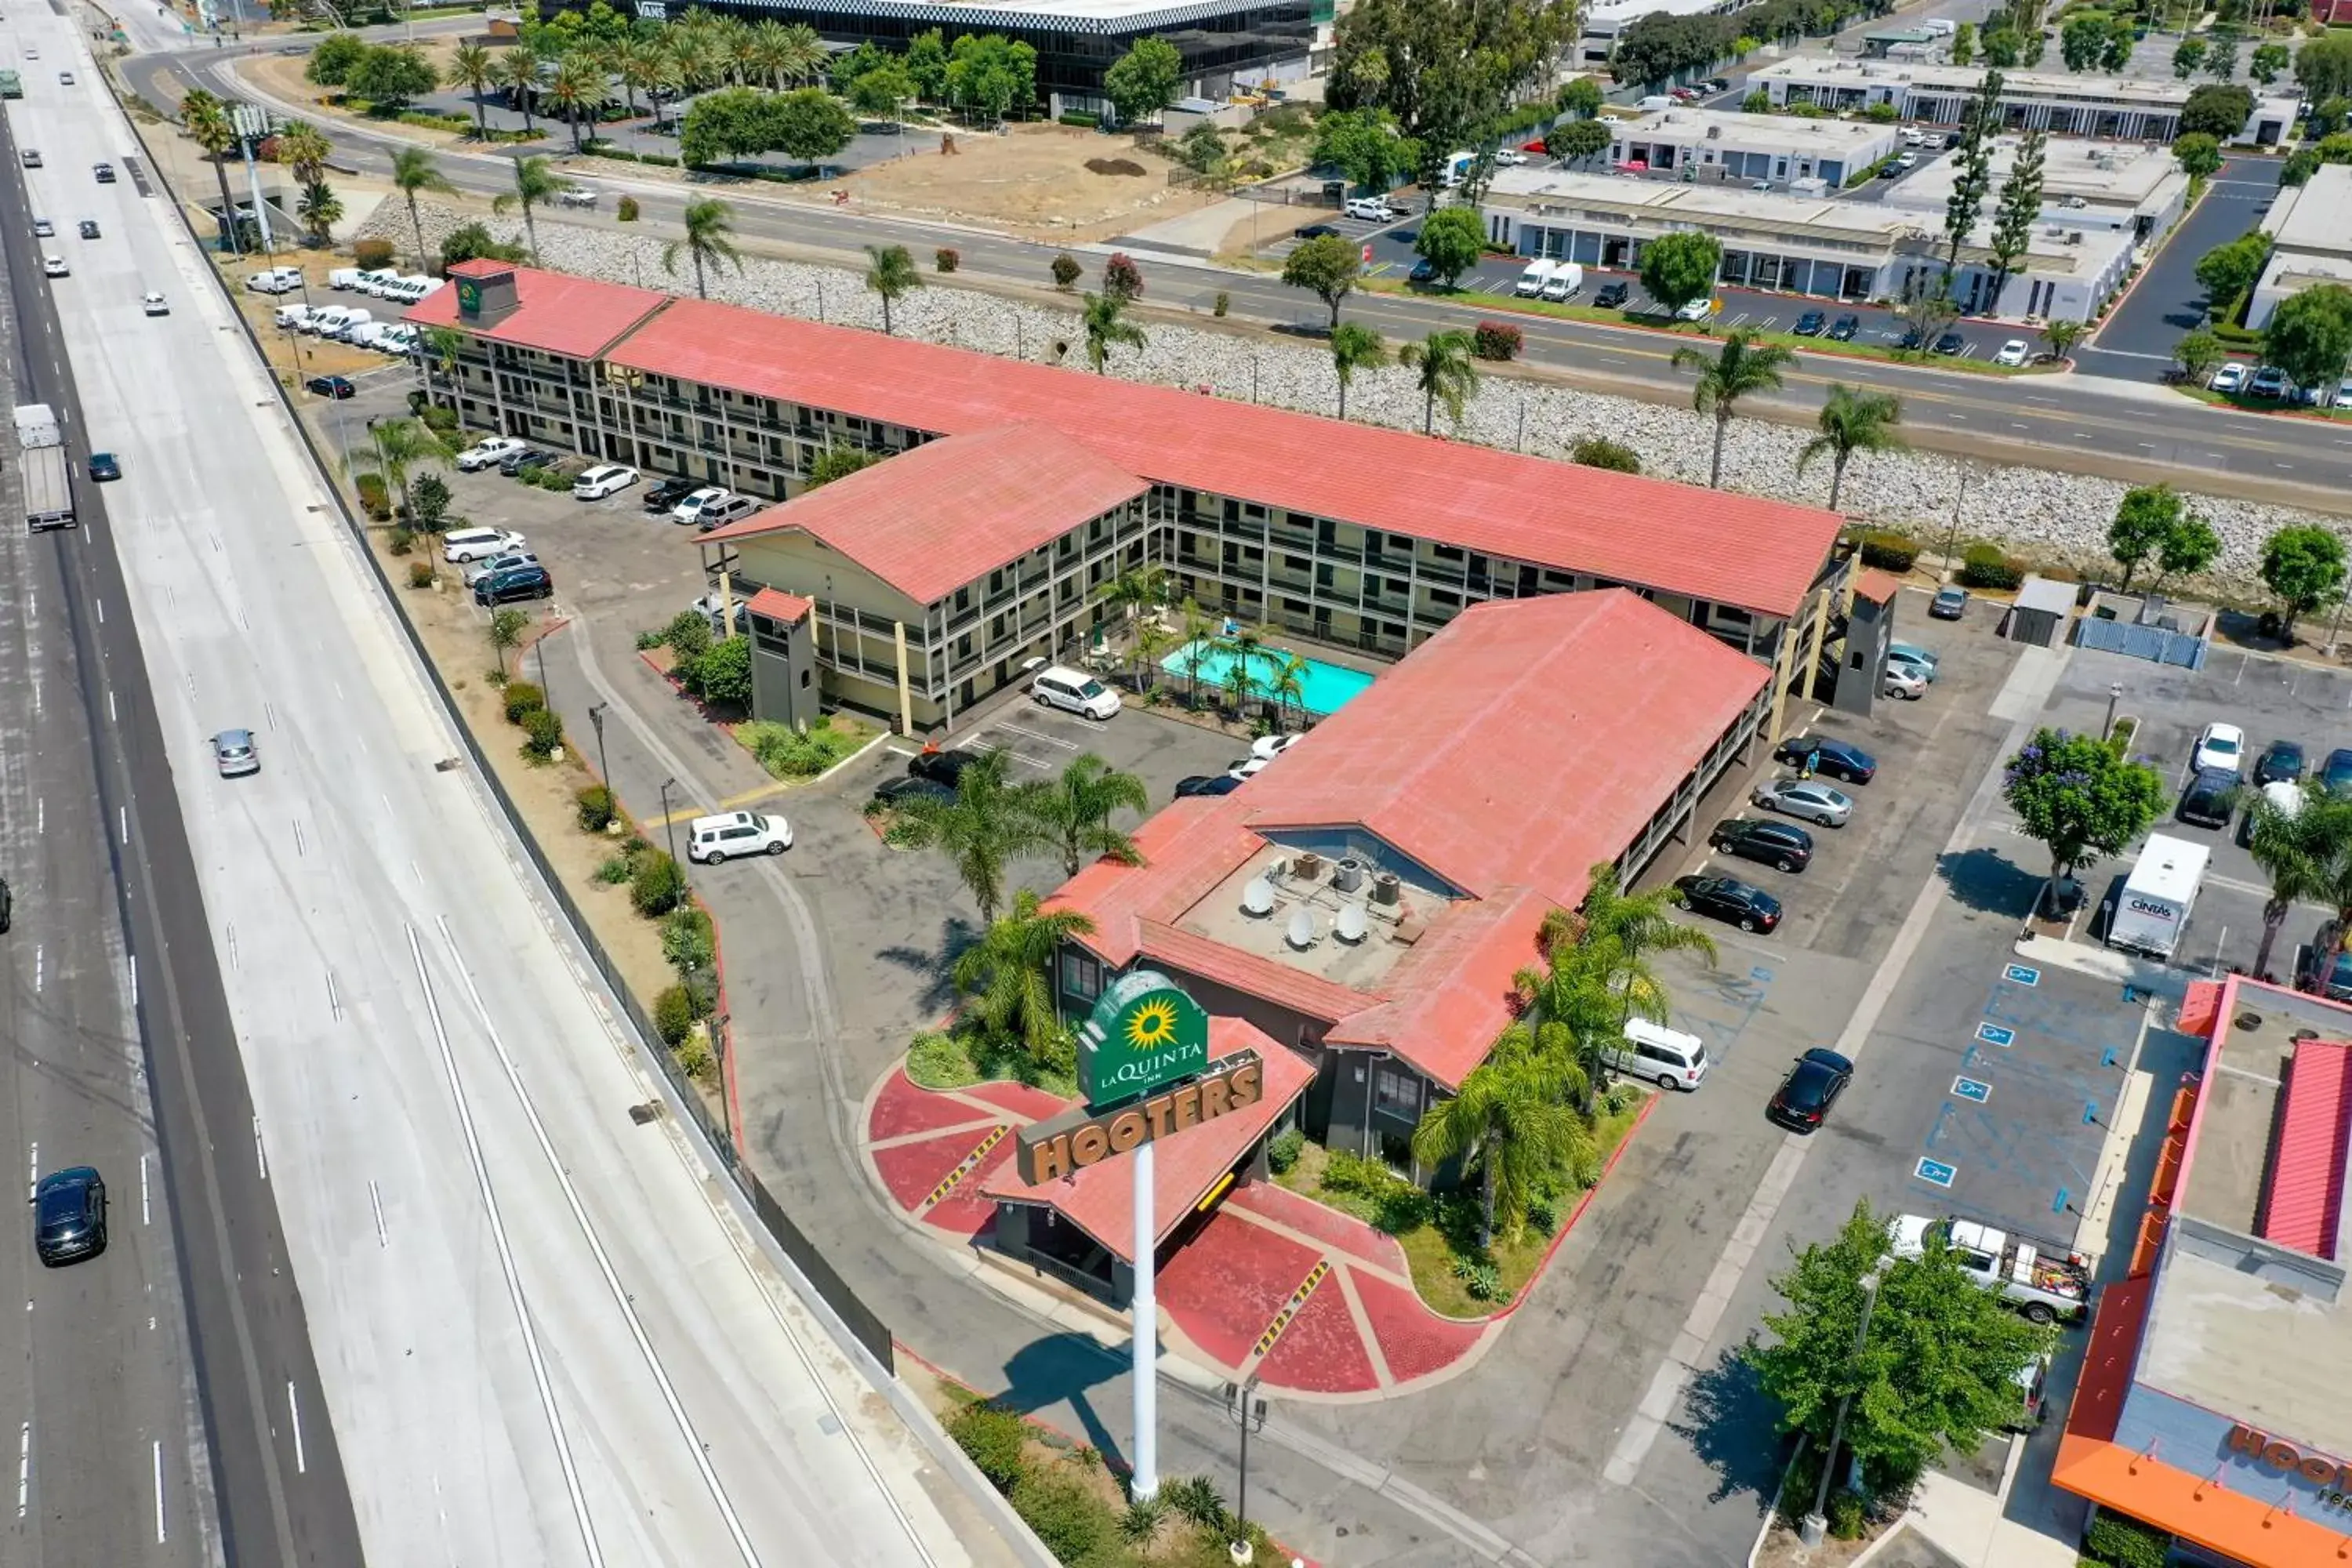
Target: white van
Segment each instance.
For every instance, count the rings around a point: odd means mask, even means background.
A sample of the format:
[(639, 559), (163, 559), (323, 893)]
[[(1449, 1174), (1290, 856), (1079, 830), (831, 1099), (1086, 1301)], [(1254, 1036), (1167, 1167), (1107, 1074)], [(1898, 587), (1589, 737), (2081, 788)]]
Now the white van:
[(363, 314), (347, 307), (331, 306), (312, 312), (302, 324), (302, 330), (314, 335), (330, 336), (357, 315)]
[(273, 314), (273, 322), (278, 328), (301, 330), (307, 327), (309, 319), (312, 312), (310, 306), (295, 304), (279, 307)]
[(1699, 1037), (1635, 1016), (1626, 1020), (1620, 1043), (1603, 1047), (1603, 1058), (1612, 1068), (1632, 1078), (1654, 1082), (1662, 1089), (1696, 1090), (1703, 1081), (1709, 1065), (1704, 1043)]
[(1581, 266), (1572, 262), (1561, 262), (1557, 268), (1542, 290), (1541, 298), (1548, 301), (1565, 302), (1580, 289), (1583, 279)]
[(2174, 955), (2189, 921), (2210, 857), (2207, 846), (2160, 834), (2151, 834), (2125, 883), (2116, 908), (2111, 912), (2106, 942), (2108, 945), (2167, 962)]
[(1117, 715), (1122, 705), (1119, 697), (1093, 677), (1066, 667), (1051, 666), (1039, 672), (1031, 682), (1032, 698), (1041, 706), (1062, 709), (1101, 722)]
[(1528, 265), (1514, 287), (1514, 294), (1522, 298), (1535, 298), (1540, 295), (1559, 264), (1548, 259), (1537, 259)]
[(336, 290), (348, 290), (353, 288), (357, 280), (362, 275), (361, 269), (355, 267), (332, 268), (328, 275), (328, 282), (331, 288)]
[(365, 309), (351, 309), (343, 311), (343, 319), (322, 331), (321, 335), (343, 342), (350, 342), (360, 329), (373, 323), (374, 319), (372, 311)]

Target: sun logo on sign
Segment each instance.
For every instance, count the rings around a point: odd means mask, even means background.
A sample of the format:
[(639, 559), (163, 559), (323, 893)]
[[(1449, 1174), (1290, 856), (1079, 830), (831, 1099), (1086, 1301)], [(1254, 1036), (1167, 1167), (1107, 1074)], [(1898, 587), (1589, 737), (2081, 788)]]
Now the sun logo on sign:
[(1126, 1031), (1129, 1043), (1142, 1051), (1154, 1051), (1175, 1045), (1177, 1038), (1178, 1014), (1175, 1005), (1167, 999), (1153, 998), (1140, 1003), (1129, 1016)]

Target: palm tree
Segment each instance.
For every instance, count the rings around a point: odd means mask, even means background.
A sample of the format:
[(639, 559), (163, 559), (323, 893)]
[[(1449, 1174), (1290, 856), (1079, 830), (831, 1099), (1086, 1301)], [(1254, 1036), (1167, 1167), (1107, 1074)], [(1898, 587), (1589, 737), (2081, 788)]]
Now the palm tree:
[(351, 459), (350, 471), (353, 477), (373, 473), (399, 496), (399, 515), (404, 523), (410, 514), (410, 479), (420, 466), (447, 460), (451, 455), (449, 448), (430, 428), (415, 419), (401, 417), (378, 420), (369, 426), (369, 446)]
[(553, 173), (549, 160), (541, 155), (519, 158), (514, 163), (515, 189), (494, 198), (492, 211), (502, 214), (520, 207), (534, 259), (539, 255), (533, 214), (536, 205), (553, 200), (562, 184)]
[(1872, 392), (1841, 384), (1832, 384), (1816, 422), (1819, 434), (1800, 450), (1797, 466), (1800, 475), (1813, 458), (1827, 453), (1832, 460), (1832, 482), (1828, 509), (1837, 510), (1843, 474), (1852, 457), (1858, 451), (1885, 451), (1903, 447), (1894, 429), (1901, 419), (1901, 401), (1895, 395)]
[(912, 797), (901, 803), (887, 836), (893, 846), (914, 848), (938, 847), (949, 856), (980, 910), (983, 922), (992, 923), (1003, 901), (1005, 871), (1012, 858), (1039, 846), (1044, 837), (1019, 790), (1008, 781), (1009, 757), (1001, 747), (985, 752), (959, 773), (953, 800)]
[(486, 47), (467, 40), (457, 47), (451, 58), (451, 79), (467, 87), (470, 91), (477, 116), (477, 140), (488, 141), (484, 93), (499, 80), (500, 73), (498, 62)]
[(1738, 400), (1751, 393), (1782, 387), (1782, 369), (1795, 363), (1793, 352), (1782, 346), (1758, 342), (1753, 333), (1737, 330), (1727, 335), (1713, 360), (1693, 345), (1676, 349), (1670, 363), (1676, 368), (1697, 367), (1700, 373), (1695, 392), (1694, 407), (1702, 415), (1712, 413), (1717, 420), (1709, 486), (1719, 489), (1724, 440)]
[(2263, 934), (2252, 968), (2257, 978), (2267, 975), (2275, 938), (2296, 902), (2330, 900), (2341, 874), (2336, 869), (2352, 856), (2352, 808), (2329, 798), (2315, 785), (2306, 784), (2299, 807), (2291, 813), (2263, 798), (2252, 808), (2252, 828), (2248, 847), (2257, 864), (2270, 876), (2270, 889), (2263, 910)]
[(591, 58), (587, 50), (575, 48), (562, 55), (546, 91), (550, 101), (563, 111), (572, 132), (575, 154), (582, 150), (581, 120), (583, 114), (593, 118), (600, 114), (608, 98), (608, 79), (603, 65)]
[(499, 59), (499, 79), (508, 92), (509, 103), (523, 113), (526, 122), (526, 136), (535, 136), (533, 110), (540, 84), (539, 78), (543, 57), (537, 46), (525, 40), (502, 51)]
[(331, 226), (344, 216), (343, 205), (330, 185), (322, 181), (313, 181), (304, 185), (298, 205), (297, 216), (310, 232), (313, 244), (322, 247), (330, 244)]
[(1505, 1239), (1515, 1240), (1523, 1233), (1528, 1202), (1562, 1172), (1583, 1184), (1595, 1174), (1596, 1154), (1589, 1127), (1569, 1103), (1583, 1096), (1575, 1069), (1558, 1047), (1548, 1048), (1537, 1037), (1558, 1025), (1533, 1030), (1522, 1020), (1507, 1026), (1486, 1062), (1471, 1071), (1455, 1095), (1434, 1104), (1424, 1113), (1411, 1140), (1415, 1160), (1425, 1166), (1475, 1164), (1481, 1175), (1481, 1248), (1493, 1246), (1499, 1209)]
[(325, 163), (331, 152), (331, 143), (318, 128), (307, 121), (292, 121), (277, 136), (278, 160), (289, 168), (299, 184), (308, 186), (323, 179)]
[[(432, 375), (436, 367), (443, 374), (453, 377), (467, 338), (451, 327), (433, 326), (425, 329), (420, 339), (419, 365), (425, 379), (428, 403), (433, 391)], [(453, 407), (457, 400), (453, 394)]]
[(237, 134), (224, 104), (214, 94), (202, 88), (190, 89), (182, 100), (182, 119), (186, 132), (214, 163), (221, 200), (221, 229), (230, 250), (243, 254), (238, 222), (226, 182), (225, 158), (227, 152), (237, 144)]
[(1201, 671), (1214, 652), (1212, 637), (1213, 624), (1194, 600), (1188, 598), (1183, 605), (1182, 642), (1180, 660), (1188, 680), (1187, 706), (1193, 709), (1199, 706)]
[(829, 56), (820, 36), (813, 26), (803, 22), (787, 26), (791, 48), (784, 60), (783, 70), (785, 77), (796, 83), (804, 85), (821, 70)]
[(877, 247), (870, 246), (866, 247), (871, 264), (865, 279), (866, 287), (881, 297), (886, 336), (893, 333), (892, 305), (897, 299), (921, 285), (921, 279), (905, 246)]
[(1339, 388), (1338, 418), (1345, 420), (1348, 394), (1354, 375), (1359, 370), (1378, 366), (1385, 362), (1386, 351), (1383, 338), (1373, 329), (1356, 322), (1345, 322), (1332, 329), (1328, 342)]
[(1104, 375), (1111, 347), (1122, 345), (1142, 352), (1148, 342), (1142, 328), (1124, 318), (1129, 300), (1116, 293), (1085, 294), (1083, 316), (1087, 355), (1096, 374)]
[(738, 85), (749, 86), (754, 79), (763, 74), (765, 47), (755, 28), (740, 18), (731, 16), (725, 19), (725, 28), (721, 41), (729, 65)]
[(637, 116), (635, 99), (636, 90), (651, 86), (656, 78), (655, 50), (647, 41), (627, 37), (618, 42), (612, 50), (610, 62), (614, 73), (623, 88), (627, 116), (633, 120)]
[(706, 263), (713, 268), (722, 263), (731, 264), (740, 274), (744, 267), (741, 257), (733, 242), (732, 210), (729, 204), (713, 196), (690, 200), (683, 212), (684, 235), (667, 244), (661, 258), (665, 272), (674, 275), (678, 256), (683, 253), (691, 258), (698, 298), (707, 299)]
[(1266, 684), (1267, 694), (1276, 701), (1279, 717), (1286, 721), (1292, 706), (1296, 704), (1302, 724), (1306, 716), (1305, 681), (1310, 665), (1302, 656), (1284, 650), (1276, 650), (1280, 664)]
[(1132, 621), (1141, 614), (1156, 609), (1168, 602), (1169, 575), (1165, 568), (1154, 565), (1142, 565), (1123, 570), (1104, 589), (1100, 600), (1105, 607), (1118, 613), (1122, 620)]
[(2053, 353), (2063, 362), (2071, 363), (2071, 352), (2075, 343), (2087, 334), (2090, 329), (2086, 322), (2063, 319), (2050, 321), (2042, 330), (2042, 335), (2049, 344)]
[(1094, 931), (1090, 918), (1074, 910), (1045, 910), (1035, 891), (1024, 889), (1016, 893), (1012, 911), (991, 922), (980, 939), (956, 956), (950, 977), (958, 993), (971, 999), (970, 1016), (986, 1036), (997, 1041), (1018, 1042), (1036, 1059), (1052, 1051), (1061, 1031), (1051, 977), (1057, 950), (1064, 942)]
[(1425, 395), (1424, 434), (1433, 434), (1434, 409), (1442, 401), (1453, 423), (1458, 426), (1469, 395), (1476, 384), (1473, 334), (1466, 331), (1452, 330), (1433, 332), (1421, 342), (1402, 345), (1399, 361), (1418, 373), (1418, 385)]
[(431, 153), (421, 148), (408, 147), (395, 151), (391, 174), (392, 182), (405, 198), (415, 242), (415, 262), (421, 271), (425, 266), (425, 252), (418, 200), (419, 191), (455, 195), (455, 188), (440, 172)]
[(1124, 808), (1141, 814), (1149, 810), (1149, 797), (1143, 782), (1137, 776), (1112, 769), (1100, 756), (1086, 752), (1066, 765), (1055, 781), (1026, 786), (1023, 801), (1049, 844), (1061, 851), (1066, 875), (1075, 877), (1088, 858), (1108, 857), (1125, 865), (1140, 865), (1142, 859), (1129, 834), (1109, 825), (1112, 812)]
[(1669, 1010), (1666, 991), (1647, 962), (1650, 953), (1680, 951), (1699, 952), (1712, 965), (1718, 951), (1706, 932), (1675, 921), (1665, 912), (1675, 895), (1667, 889), (1639, 895), (1623, 893), (1614, 867), (1603, 862), (1591, 868), (1587, 895), (1576, 914), (1557, 911), (1545, 921), (1539, 938), (1544, 956), (1543, 966), (1519, 970), (1513, 981), (1527, 1014), (1564, 1026), (1574, 1043), (1579, 1064), (1595, 1083), (1606, 1078), (1601, 1052), (1622, 1036), (1624, 1023), (1635, 1014), (1663, 1023)]
[(1131, 652), (1139, 680), (1148, 687), (1155, 686), (1161, 669), (1160, 660), (1179, 645), (1179, 635), (1156, 619), (1143, 622), (1133, 634)]

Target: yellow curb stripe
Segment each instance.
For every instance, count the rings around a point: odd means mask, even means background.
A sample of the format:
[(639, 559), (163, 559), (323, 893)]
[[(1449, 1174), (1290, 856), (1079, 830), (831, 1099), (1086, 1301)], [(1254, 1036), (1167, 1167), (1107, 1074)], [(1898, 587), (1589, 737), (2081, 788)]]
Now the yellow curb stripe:
[(1328, 1258), (1318, 1259), (1258, 1341), (1253, 1352), (1253, 1358), (1261, 1359), (1266, 1355), (1317, 1288), (1330, 1272), (1331, 1266)]
[(938, 1204), (983, 1161), (989, 1153), (1007, 1134), (1010, 1130), (1007, 1126), (1000, 1124), (986, 1136), (971, 1153), (933, 1189), (921, 1206), (926, 1209)]

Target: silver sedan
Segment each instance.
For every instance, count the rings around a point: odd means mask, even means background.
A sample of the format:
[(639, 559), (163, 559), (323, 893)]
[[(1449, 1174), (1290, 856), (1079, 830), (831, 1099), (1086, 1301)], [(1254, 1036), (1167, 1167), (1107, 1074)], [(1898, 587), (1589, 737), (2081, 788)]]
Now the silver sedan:
[(1853, 811), (1853, 800), (1837, 789), (1815, 781), (1785, 778), (1760, 784), (1750, 796), (1755, 805), (1832, 827), (1843, 827)]
[(219, 732), (211, 740), (217, 769), (223, 777), (236, 777), (258, 773), (260, 766), (253, 735), (248, 730), (237, 729)]

